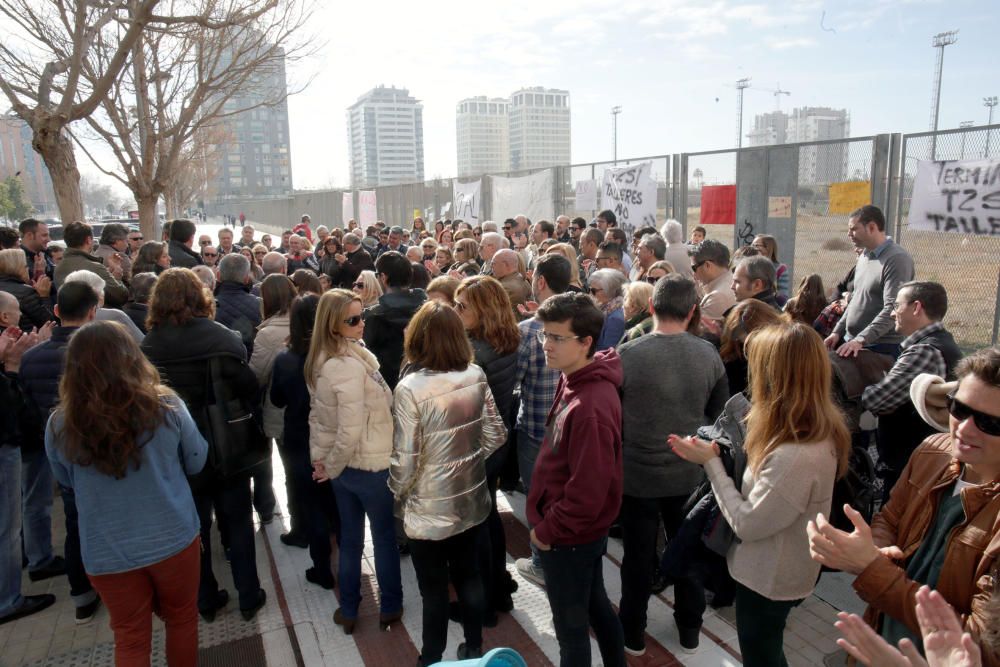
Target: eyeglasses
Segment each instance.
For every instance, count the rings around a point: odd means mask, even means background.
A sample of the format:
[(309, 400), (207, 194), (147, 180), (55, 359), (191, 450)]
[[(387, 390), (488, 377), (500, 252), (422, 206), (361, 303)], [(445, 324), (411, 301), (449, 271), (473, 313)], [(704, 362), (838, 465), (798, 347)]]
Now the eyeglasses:
[(356, 282), (351, 286), (355, 289), (364, 289), (365, 286), (363, 282)]
[(544, 344), (548, 341), (558, 344), (570, 340), (582, 340), (582, 336), (564, 336), (551, 333), (539, 329), (536, 333), (536, 337), (539, 343)]
[(212, 241), (208, 240), (203, 240), (198, 243), (202, 246), (210, 245)]
[(505, 231), (511, 231), (512, 227), (508, 226), (504, 226), (503, 229)]
[(655, 285), (662, 276), (656, 277), (650, 276), (646, 276), (642, 279), (646, 282), (650, 284)]
[(217, 257), (218, 255), (218, 253), (203, 253), (203, 256), (206, 257)]
[(127, 240), (132, 241), (140, 241), (144, 240), (144, 237), (140, 236), (138, 237), (131, 237)]
[(477, 230), (473, 232), (475, 236), (481, 236), (482, 234), (482, 232)]
[(977, 428), (985, 434), (992, 436), (1000, 436), (1000, 416), (991, 415), (974, 409), (957, 399), (954, 394), (947, 395), (949, 414), (961, 422), (972, 417)]
[(692, 271), (694, 272), (698, 270), (707, 260), (702, 260), (702, 261), (694, 263), (691, 266)]
[(596, 295), (604, 290), (600, 288), (593, 287), (588, 290), (591, 295), (596, 296)]
[(363, 317), (361, 315), (357, 315), (343, 320), (343, 323), (350, 327), (354, 327), (358, 325), (362, 321)]

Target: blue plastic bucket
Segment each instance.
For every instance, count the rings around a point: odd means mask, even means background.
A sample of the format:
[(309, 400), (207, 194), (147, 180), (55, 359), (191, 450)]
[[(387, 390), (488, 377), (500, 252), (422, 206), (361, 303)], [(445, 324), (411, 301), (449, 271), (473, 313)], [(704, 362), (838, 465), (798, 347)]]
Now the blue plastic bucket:
[(526, 663), (522, 657), (513, 649), (505, 648), (495, 648), (486, 653), (482, 658), (478, 658), (455, 661), (446, 661), (435, 663), (435, 667), (527, 667)]

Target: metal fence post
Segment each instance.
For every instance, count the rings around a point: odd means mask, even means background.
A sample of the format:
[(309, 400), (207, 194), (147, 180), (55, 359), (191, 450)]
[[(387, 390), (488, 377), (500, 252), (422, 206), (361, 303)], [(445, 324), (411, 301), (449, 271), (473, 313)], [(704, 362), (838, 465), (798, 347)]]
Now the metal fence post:
[(902, 161), (900, 152), (901, 146), (901, 133), (892, 133), (890, 141), (888, 164), (885, 219), (889, 221), (894, 221), (894, 226), (897, 231), (896, 241), (898, 242), (898, 230), (900, 223), (899, 218), (898, 203), (902, 180), (901, 169)]
[(888, 182), (890, 178), (890, 160), (891, 135), (881, 134), (874, 137), (871, 170), (871, 203), (885, 211), (887, 207), (888, 197)]
[(678, 193), (679, 216), (676, 218), (681, 222), (685, 239), (689, 238), (688, 223), (688, 178), (689, 158), (687, 153), (679, 155), (679, 169), (676, 176), (678, 187)]

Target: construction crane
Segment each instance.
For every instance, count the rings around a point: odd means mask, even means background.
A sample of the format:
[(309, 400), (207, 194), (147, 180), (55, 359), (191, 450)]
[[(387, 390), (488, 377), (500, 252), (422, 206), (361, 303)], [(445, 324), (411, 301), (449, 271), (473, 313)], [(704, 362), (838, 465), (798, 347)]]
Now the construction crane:
[(791, 92), (781, 89), (779, 82), (776, 89), (772, 89), (759, 87), (755, 87), (754, 90), (768, 92), (773, 94), (775, 98), (775, 110), (780, 111), (780, 95), (790, 96)]

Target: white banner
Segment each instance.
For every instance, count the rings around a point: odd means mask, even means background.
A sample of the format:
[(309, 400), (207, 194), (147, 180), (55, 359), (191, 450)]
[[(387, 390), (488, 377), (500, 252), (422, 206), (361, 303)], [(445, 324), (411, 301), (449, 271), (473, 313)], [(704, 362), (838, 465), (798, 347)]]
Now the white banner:
[(578, 211), (593, 211), (597, 209), (597, 181), (593, 179), (581, 180), (576, 182), (575, 209)]
[(451, 210), (452, 203), (449, 201), (442, 205), (440, 211), (440, 217), (443, 218), (449, 214)]
[(359, 223), (361, 228), (364, 229), (371, 225), (375, 225), (377, 221), (377, 214), (376, 191), (359, 191), (359, 210), (360, 218)]
[(651, 178), (652, 162), (645, 162), (627, 167), (605, 170), (601, 190), (601, 208), (612, 210), (615, 214), (619, 225), (629, 224), (638, 228), (647, 225), (656, 226), (657, 199), (657, 183)]
[(453, 200), (455, 204), (454, 219), (460, 219), (475, 226), (480, 223), (480, 210), (481, 180), (461, 184), (456, 178), (453, 182)]
[(919, 161), (909, 212), (909, 229), (984, 235), (1000, 237), (1000, 159), (990, 158), (975, 160), (933, 161)]
[(342, 218), (343, 226), (346, 230), (349, 221), (355, 217), (354, 215), (353, 194), (352, 192), (344, 192), (342, 195)]
[(491, 176), (493, 213), (494, 218), (498, 220), (524, 215), (533, 221), (544, 219), (550, 220), (554, 219), (553, 184), (553, 174), (550, 168), (532, 175), (512, 178)]

